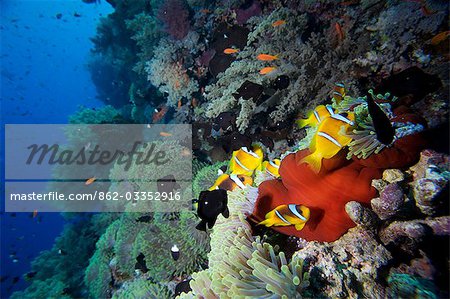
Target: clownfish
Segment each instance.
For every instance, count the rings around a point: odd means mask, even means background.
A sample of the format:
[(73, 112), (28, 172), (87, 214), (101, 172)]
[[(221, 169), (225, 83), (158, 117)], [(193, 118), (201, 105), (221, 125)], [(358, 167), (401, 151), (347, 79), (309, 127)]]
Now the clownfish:
[(281, 162), (279, 159), (275, 159), (271, 161), (264, 161), (262, 165), (265, 172), (272, 176), (276, 178), (280, 177), (279, 173), (279, 169)]
[(320, 105), (314, 110), (309, 112), (306, 119), (303, 119), (297, 120), (297, 123), (300, 128), (302, 128), (306, 126), (314, 127), (318, 125), (321, 121), (328, 117), (335, 114), (331, 106), (327, 105), (328, 106)]
[(281, 205), (269, 212), (265, 216), (265, 220), (257, 224), (260, 225), (265, 225), (266, 227), (277, 226), (289, 226), (294, 225), (297, 230), (301, 230), (309, 219), (310, 215), (310, 210), (306, 206), (293, 204), (289, 204), (287, 205)]
[(338, 103), (344, 98), (346, 94), (346, 90), (344, 84), (340, 83), (335, 83), (335, 85), (333, 89), (333, 99), (334, 99), (336, 103)]
[(261, 167), (263, 156), (263, 152), (260, 146), (253, 146), (252, 150), (250, 150), (246, 147), (242, 147), (238, 150), (233, 152), (232, 157), (229, 164), (229, 169), (231, 174), (238, 175), (244, 175), (251, 176), (255, 170)]
[(250, 176), (240, 175), (230, 174), (232, 175), (225, 174), (221, 174), (216, 181), (213, 186), (212, 186), (207, 190), (211, 191), (217, 189), (223, 189), (228, 191), (232, 191), (236, 189), (238, 187), (242, 189), (246, 189), (246, 186), (251, 185), (253, 184), (253, 180)]
[(352, 139), (349, 137), (342, 134), (342, 132), (346, 132), (348, 128), (354, 125), (354, 119), (355, 117), (353, 113), (345, 113), (341, 114), (335, 114), (323, 120), (319, 125), (310, 145), (311, 154), (303, 158), (300, 162), (301, 163), (305, 162), (309, 164), (312, 170), (316, 173), (320, 171), (322, 159), (323, 158), (329, 159), (336, 155), (342, 148), (350, 143)]

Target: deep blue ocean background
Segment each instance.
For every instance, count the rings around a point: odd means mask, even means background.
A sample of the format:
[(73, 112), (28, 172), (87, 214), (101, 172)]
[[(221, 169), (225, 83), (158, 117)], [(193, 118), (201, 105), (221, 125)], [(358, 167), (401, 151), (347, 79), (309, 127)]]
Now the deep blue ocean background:
[[(86, 65), (92, 45), (89, 38), (94, 36), (99, 19), (113, 11), (110, 5), (104, 1), (94, 4), (86, 4), (80, 0), (66, 1), (62, 0), (44, 1), (0, 0), (0, 8), (1, 86), (0, 92), (1, 130), (1, 173), (2, 177), (0, 226), (1, 230), (1, 256), (0, 273), (2, 280), (0, 298), (8, 298), (12, 292), (25, 288), (27, 283), (22, 276), (30, 270), (30, 262), (43, 250), (51, 248), (55, 238), (61, 232), (64, 222), (60, 214), (54, 213), (39, 213), (34, 219), (30, 213), (4, 213), (4, 124), (67, 124), (69, 115), (77, 111), (79, 106), (98, 107), (103, 105), (96, 97), (96, 92)], [(13, 277), (20, 277), (19, 281), (13, 285)]]

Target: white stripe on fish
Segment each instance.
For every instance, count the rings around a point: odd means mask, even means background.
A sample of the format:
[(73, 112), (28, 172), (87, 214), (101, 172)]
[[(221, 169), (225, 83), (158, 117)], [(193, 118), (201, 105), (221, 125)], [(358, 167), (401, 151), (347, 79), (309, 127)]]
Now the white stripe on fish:
[(250, 171), (249, 169), (242, 164), (236, 156), (235, 155), (234, 159), (237, 164), (246, 171)]
[(241, 189), (245, 189), (246, 187), (243, 183), (239, 178), (237, 175), (233, 174), (231, 174), (230, 177), (230, 179), (234, 181)]
[(289, 204), (288, 207), (291, 212), (300, 219), (304, 221), (307, 221), (307, 219), (299, 213), (298, 212), (296, 208), (296, 205), (294, 204)]
[(284, 218), (277, 210), (275, 210), (275, 214), (284, 222), (287, 224), (291, 225), (291, 223)]
[(328, 134), (324, 132), (317, 132), (317, 135), (323, 137), (336, 145), (336, 146), (341, 147), (343, 146), (334, 138)]

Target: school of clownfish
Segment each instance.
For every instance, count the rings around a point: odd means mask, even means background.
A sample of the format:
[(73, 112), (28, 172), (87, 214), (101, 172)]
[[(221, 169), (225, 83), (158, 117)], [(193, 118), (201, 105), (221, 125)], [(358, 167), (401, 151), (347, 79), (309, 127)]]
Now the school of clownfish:
[[(253, 184), (256, 171), (262, 171), (267, 178), (280, 179), (279, 169), (281, 164), (280, 158), (268, 161), (263, 161), (264, 155), (262, 148), (254, 143), (251, 148), (243, 147), (233, 152), (226, 172), (219, 170), (218, 177), (215, 182), (207, 191), (203, 191), (200, 195), (199, 202), (209, 204), (208, 209), (213, 208), (211, 204), (218, 203), (218, 208), (214, 209), (215, 213), (207, 213), (203, 210), (207, 207), (198, 205), (198, 214), (202, 220), (201, 224), (197, 228), (206, 231), (206, 222), (211, 229), (219, 213), (221, 213), (227, 218), (229, 214), (227, 207), (226, 191), (232, 191), (238, 188), (243, 189)], [(307, 114), (307, 118), (296, 120), (299, 128), (308, 127), (313, 127), (317, 128), (309, 147), (311, 153), (302, 159), (299, 163), (307, 163), (316, 174), (320, 171), (323, 159), (329, 159), (336, 155), (341, 149), (349, 144), (352, 139), (345, 134), (355, 126), (355, 117), (354, 112), (338, 113), (329, 105), (321, 105)], [(296, 230), (301, 230), (309, 219), (310, 211), (308, 207), (298, 204), (282, 204), (265, 214), (265, 219), (257, 224), (268, 227), (275, 226), (294, 226)], [(343, 84), (337, 83), (334, 89), (333, 98), (337, 103), (345, 97), (345, 88)]]

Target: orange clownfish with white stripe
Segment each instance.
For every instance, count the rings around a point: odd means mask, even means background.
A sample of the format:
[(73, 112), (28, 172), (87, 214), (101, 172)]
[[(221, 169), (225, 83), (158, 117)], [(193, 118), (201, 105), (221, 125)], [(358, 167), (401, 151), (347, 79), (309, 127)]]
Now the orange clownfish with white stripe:
[(311, 154), (303, 158), (300, 163), (307, 162), (312, 169), (316, 174), (320, 171), (322, 160), (322, 158), (329, 159), (336, 155), (341, 149), (350, 143), (352, 139), (344, 134), (349, 128), (353, 126), (355, 117), (354, 113), (350, 113), (334, 114), (320, 122), (317, 130), (310, 145)]
[(333, 91), (333, 99), (334, 99), (336, 103), (338, 103), (344, 98), (346, 94), (346, 90), (344, 84), (340, 83), (335, 83), (335, 85)]
[(243, 147), (238, 150), (233, 152), (228, 168), (231, 174), (251, 176), (256, 169), (261, 169), (261, 166), (263, 158), (263, 152), (260, 146), (254, 145), (251, 150), (246, 147)]
[(264, 161), (262, 165), (262, 166), (266, 173), (276, 178), (280, 177), (279, 173), (279, 169), (281, 162), (279, 159), (275, 159), (271, 161)]
[(245, 189), (248, 185), (252, 185), (253, 184), (253, 180), (250, 176), (240, 175), (230, 174), (232, 175), (225, 174), (221, 174), (217, 179), (213, 186), (212, 186), (207, 190), (211, 191), (217, 189), (223, 189), (228, 191), (232, 191), (236, 189), (236, 188)]
[(308, 112), (307, 117), (306, 119), (301, 119), (297, 120), (297, 123), (300, 128), (307, 127), (305, 126), (313, 127), (317, 126), (320, 122), (326, 118), (331, 116), (331, 115), (335, 114), (331, 106), (330, 106), (321, 105), (317, 106), (315, 110)]
[(293, 204), (287, 204), (278, 206), (274, 209), (265, 215), (265, 220), (259, 223), (258, 225), (265, 225), (266, 227), (277, 226), (289, 226), (294, 225), (297, 230), (301, 230), (309, 219), (310, 215), (310, 210), (306, 206)]

